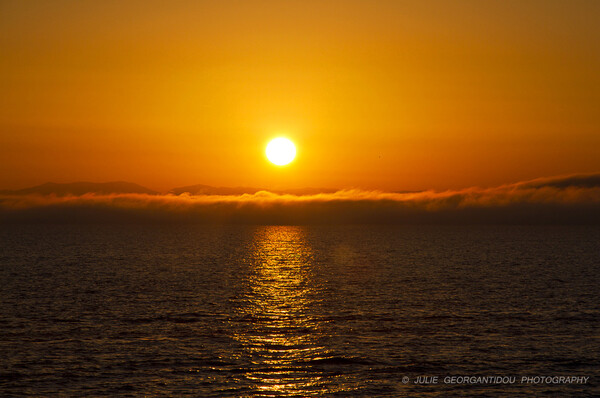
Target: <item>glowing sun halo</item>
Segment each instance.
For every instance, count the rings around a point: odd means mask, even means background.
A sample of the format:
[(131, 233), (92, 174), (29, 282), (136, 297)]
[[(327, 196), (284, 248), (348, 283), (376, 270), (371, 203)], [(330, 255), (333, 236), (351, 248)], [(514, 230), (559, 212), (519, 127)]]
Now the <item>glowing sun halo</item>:
[(294, 144), (289, 139), (280, 137), (274, 139), (269, 142), (266, 148), (266, 154), (268, 159), (273, 163), (280, 166), (285, 165), (291, 162), (295, 157), (296, 153), (296, 149)]

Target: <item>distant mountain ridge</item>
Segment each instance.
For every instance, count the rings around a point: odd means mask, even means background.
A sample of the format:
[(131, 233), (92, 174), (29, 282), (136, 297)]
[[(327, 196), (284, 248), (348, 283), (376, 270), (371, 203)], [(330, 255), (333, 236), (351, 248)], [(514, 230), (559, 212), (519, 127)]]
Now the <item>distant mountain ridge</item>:
[[(47, 195), (66, 196), (73, 195), (77, 196), (91, 193), (103, 195), (110, 194), (129, 194), (133, 193), (140, 194), (157, 195), (161, 193), (142, 186), (138, 184), (120, 181), (99, 183), (89, 182), (59, 183), (47, 183), (27, 188), (16, 190), (0, 190), (0, 194), (11, 195)], [(312, 195), (322, 193), (335, 193), (338, 189), (310, 188), (306, 188), (283, 190), (271, 190), (263, 188), (241, 187), (216, 187), (200, 184), (171, 189), (166, 193), (177, 195), (187, 193), (191, 195), (219, 195), (228, 196), (232, 195), (253, 194), (262, 191), (267, 191), (279, 194), (304, 195)]]

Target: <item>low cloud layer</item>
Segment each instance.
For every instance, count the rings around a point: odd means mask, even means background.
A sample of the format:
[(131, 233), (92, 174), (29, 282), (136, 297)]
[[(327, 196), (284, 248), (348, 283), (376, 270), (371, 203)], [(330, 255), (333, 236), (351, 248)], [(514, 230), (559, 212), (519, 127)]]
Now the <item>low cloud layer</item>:
[(134, 222), (246, 223), (257, 224), (320, 224), (365, 223), (397, 224), (408, 223), (463, 224), (600, 224), (600, 174), (580, 174), (527, 181), (490, 188), (473, 188), (440, 192), (426, 191), (415, 193), (388, 193), (376, 191), (349, 190), (311, 195), (282, 195), (263, 191), (253, 194), (213, 196), (196, 195), (108, 194), (89, 193), (75, 196), (34, 195), (0, 195), (0, 222), (93, 222), (97, 223)]

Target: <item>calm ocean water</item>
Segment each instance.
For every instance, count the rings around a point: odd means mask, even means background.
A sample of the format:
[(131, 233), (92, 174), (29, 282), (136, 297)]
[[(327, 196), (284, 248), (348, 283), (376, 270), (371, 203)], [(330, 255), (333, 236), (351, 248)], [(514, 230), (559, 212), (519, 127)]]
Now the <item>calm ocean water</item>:
[[(146, 226), (4, 226), (0, 234), (0, 396), (186, 396), (209, 397), (299, 396), (391, 396), (600, 396), (600, 227), (474, 227), (358, 226), (354, 227)], [(586, 384), (558, 382), (521, 382), (523, 376), (590, 377)], [(463, 376), (515, 376), (516, 382), (464, 382)], [(419, 377), (438, 377), (438, 384), (415, 384)], [(453, 375), (463, 382), (444, 382)]]

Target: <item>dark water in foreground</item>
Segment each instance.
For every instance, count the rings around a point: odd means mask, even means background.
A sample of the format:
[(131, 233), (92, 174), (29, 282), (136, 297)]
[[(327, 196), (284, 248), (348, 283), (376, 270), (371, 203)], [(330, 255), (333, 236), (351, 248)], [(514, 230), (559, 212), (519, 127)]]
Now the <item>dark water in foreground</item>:
[[(600, 229), (587, 227), (177, 227), (130, 226), (12, 226), (0, 231), (0, 396), (188, 396), (211, 397), (271, 396), (494, 396), (503, 395), (600, 396)], [(516, 376), (516, 383), (444, 384), (447, 376), (499, 376)], [(521, 376), (589, 376), (587, 384), (521, 383)], [(418, 376), (438, 376), (438, 385), (414, 385)]]

